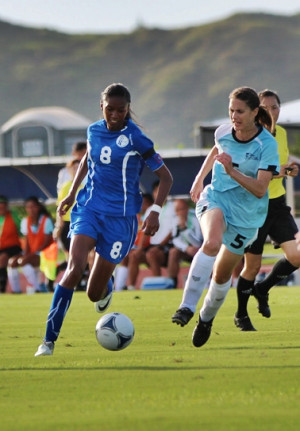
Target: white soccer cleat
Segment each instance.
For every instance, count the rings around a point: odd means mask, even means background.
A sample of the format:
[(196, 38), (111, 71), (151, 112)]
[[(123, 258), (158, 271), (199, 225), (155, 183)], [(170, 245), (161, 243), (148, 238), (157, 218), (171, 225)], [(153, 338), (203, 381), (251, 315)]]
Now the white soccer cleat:
[(114, 276), (111, 276), (111, 278), (107, 285), (108, 291), (107, 295), (102, 299), (96, 302), (95, 303), (95, 308), (96, 312), (100, 313), (104, 313), (110, 305), (112, 300), (113, 287), (114, 283)]
[(37, 352), (35, 353), (35, 357), (42, 356), (48, 356), (53, 355), (54, 345), (54, 343), (52, 342), (48, 342), (44, 341), (38, 348)]
[(106, 297), (96, 302), (95, 303), (95, 310), (99, 313), (104, 313), (110, 305), (110, 304), (112, 300), (112, 291), (108, 293)]

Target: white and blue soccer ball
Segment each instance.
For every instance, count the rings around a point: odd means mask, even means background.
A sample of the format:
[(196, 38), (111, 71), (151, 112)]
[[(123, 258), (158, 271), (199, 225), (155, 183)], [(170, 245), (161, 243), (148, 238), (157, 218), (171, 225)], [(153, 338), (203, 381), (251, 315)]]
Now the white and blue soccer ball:
[(106, 349), (116, 351), (124, 349), (130, 345), (133, 340), (135, 331), (134, 326), (132, 322), (129, 317), (121, 313), (116, 312), (112, 312), (104, 315), (99, 320), (96, 325), (95, 331), (97, 340), (100, 345)]

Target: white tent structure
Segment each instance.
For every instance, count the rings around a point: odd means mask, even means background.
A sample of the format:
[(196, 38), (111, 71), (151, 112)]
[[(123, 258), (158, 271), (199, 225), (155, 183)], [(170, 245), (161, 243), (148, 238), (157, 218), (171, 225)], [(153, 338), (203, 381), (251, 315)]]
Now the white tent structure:
[[(298, 99), (293, 101), (285, 103), (281, 105), (280, 114), (279, 118), (278, 123), (284, 126), (295, 126), (300, 129), (300, 99)], [(206, 147), (205, 142), (202, 141), (201, 137), (201, 132), (209, 129), (213, 130), (221, 124), (229, 123), (230, 121), (227, 115), (227, 117), (204, 122), (199, 122), (195, 124), (194, 132), (195, 140), (195, 146)]]
[[(300, 134), (300, 99), (296, 100), (282, 104), (281, 107), (280, 114), (278, 122), (280, 124), (288, 130), (291, 125), (298, 129)], [(292, 208), (292, 212), (295, 213), (294, 202), (294, 184), (292, 178), (288, 177), (286, 183), (287, 199), (289, 203)], [(299, 164), (300, 164), (300, 158), (293, 155), (291, 158)]]
[(300, 99), (296, 100), (282, 104), (278, 123), (284, 125), (289, 124), (294, 124), (299, 126), (300, 128)]

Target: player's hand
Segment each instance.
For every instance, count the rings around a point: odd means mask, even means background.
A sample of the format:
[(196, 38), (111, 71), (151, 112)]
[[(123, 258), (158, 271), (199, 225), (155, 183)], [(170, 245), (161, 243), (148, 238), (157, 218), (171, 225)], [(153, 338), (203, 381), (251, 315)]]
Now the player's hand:
[(62, 200), (58, 206), (57, 211), (57, 212), (60, 217), (64, 216), (74, 203), (75, 198), (71, 195), (68, 195), (67, 197)]
[(224, 152), (220, 153), (215, 156), (215, 160), (223, 164), (226, 173), (230, 174), (230, 173), (234, 168), (233, 169), (232, 159), (230, 155)]
[(293, 162), (286, 165), (285, 171), (285, 175), (293, 177), (296, 177), (299, 173), (299, 167), (297, 163), (295, 162)]
[(147, 218), (144, 221), (142, 227), (142, 229), (145, 235), (149, 235), (152, 236), (158, 231), (159, 227), (159, 213), (155, 211), (151, 211)]
[(196, 179), (195, 180), (190, 190), (190, 192), (191, 200), (195, 203), (197, 203), (200, 197), (200, 195), (203, 190), (203, 182)]

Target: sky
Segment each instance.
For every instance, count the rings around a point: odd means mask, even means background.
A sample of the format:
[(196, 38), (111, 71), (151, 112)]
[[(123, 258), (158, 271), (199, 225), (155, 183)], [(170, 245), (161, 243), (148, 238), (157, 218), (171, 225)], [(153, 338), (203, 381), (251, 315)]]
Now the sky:
[(105, 34), (110, 33), (128, 33), (133, 31), (140, 25), (148, 28), (175, 29), (206, 24), (226, 18), (237, 12), (262, 12), (281, 15), (293, 15), (300, 12), (300, 0), (212, 0), (206, 1), (198, 0), (78, 0), (0, 0), (0, 20), (31, 27), (46, 28), (72, 34), (87, 33)]

